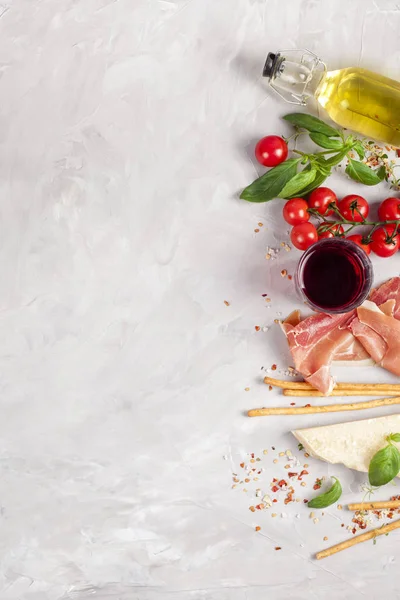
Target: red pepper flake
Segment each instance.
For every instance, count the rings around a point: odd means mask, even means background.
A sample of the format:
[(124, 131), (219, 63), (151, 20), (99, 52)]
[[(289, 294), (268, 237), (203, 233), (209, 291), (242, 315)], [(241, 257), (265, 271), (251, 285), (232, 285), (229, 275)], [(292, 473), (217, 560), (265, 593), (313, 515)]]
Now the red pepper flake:
[(260, 329), (260, 326), (257, 325), (256, 324), (255, 329), (257, 332), (260, 331), (261, 327)]
[(249, 509), (251, 512), (255, 512), (255, 507), (254, 506), (250, 506)]
[(387, 517), (391, 519), (393, 518), (393, 513), (391, 512), (389, 513), (388, 513)]
[(272, 391), (273, 389), (272, 385), (269, 385), (269, 391)]
[(296, 472), (288, 472), (289, 479), (290, 478), (297, 476), (299, 474)]
[(317, 490), (321, 488), (323, 480), (321, 478), (317, 478), (313, 487), (314, 490)]
[(286, 481), (282, 479), (282, 481), (281, 479), (278, 483), (278, 485), (280, 488), (287, 485), (287, 482)]
[(400, 157), (400, 149), (397, 149), (396, 152), (397, 156)]
[(272, 481), (275, 482), (277, 482), (279, 480), (275, 478), (274, 477)]
[(245, 463), (243, 461), (241, 464), (240, 462), (240, 467), (243, 468), (245, 467)]
[(272, 450), (275, 450), (275, 447), (273, 446), (271, 446)]
[(277, 499), (273, 499), (273, 503), (277, 503), (279, 501)]
[(224, 300), (224, 304), (227, 306), (230, 306), (230, 303), (228, 301)]
[(345, 526), (343, 522), (341, 525), (341, 527), (344, 527)]
[(254, 228), (254, 232), (257, 233), (260, 231), (257, 227), (255, 230)]
[(288, 276), (288, 280), (292, 280), (292, 275), (289, 274)]
[(308, 475), (309, 474), (307, 470), (302, 470), (299, 476), (298, 475), (298, 480), (300, 480), (301, 481), (303, 476), (306, 475)]
[(255, 454), (254, 453), (250, 453), (252, 454), (250, 455), (253, 460), (255, 456)]
[(245, 480), (243, 480), (247, 483), (251, 481), (250, 480), (249, 478), (245, 478)]
[(278, 551), (282, 549), (282, 548), (277, 546), (276, 548), (275, 546), (275, 550)]
[(289, 491), (284, 501), (285, 506), (286, 505), (289, 504), (289, 503), (294, 501), (293, 494), (294, 496), (294, 488), (292, 487), (290, 487)]
[(274, 364), (271, 366), (271, 370), (273, 371), (277, 370), (277, 366), (278, 365)]
[(305, 499), (303, 500), (304, 504), (308, 504), (309, 500), (308, 502), (308, 499)]
[(306, 404), (305, 407), (311, 407), (311, 404)]
[(263, 299), (264, 298), (268, 296), (268, 294), (262, 294)]
[(272, 485), (271, 491), (275, 493), (278, 491), (279, 491), (279, 487), (275, 485), (273, 487)]
[(255, 529), (256, 533), (257, 532), (261, 530), (261, 527), (260, 526), (256, 526)]
[(296, 403), (295, 402), (291, 402), (290, 404), (291, 406), (295, 406)]

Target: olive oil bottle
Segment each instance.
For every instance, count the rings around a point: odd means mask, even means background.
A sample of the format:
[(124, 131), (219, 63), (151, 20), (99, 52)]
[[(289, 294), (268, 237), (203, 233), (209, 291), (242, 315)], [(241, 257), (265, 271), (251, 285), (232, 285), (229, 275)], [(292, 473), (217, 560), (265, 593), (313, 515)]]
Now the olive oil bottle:
[(376, 140), (400, 147), (400, 83), (396, 81), (362, 68), (352, 67), (329, 72), (325, 64), (312, 52), (305, 50), (281, 51), (275, 54), (269, 52), (264, 68), (263, 75), (268, 78), (270, 86), (284, 99), (291, 104), (305, 105), (310, 97), (314, 97), (325, 110), (331, 119), (339, 125)]

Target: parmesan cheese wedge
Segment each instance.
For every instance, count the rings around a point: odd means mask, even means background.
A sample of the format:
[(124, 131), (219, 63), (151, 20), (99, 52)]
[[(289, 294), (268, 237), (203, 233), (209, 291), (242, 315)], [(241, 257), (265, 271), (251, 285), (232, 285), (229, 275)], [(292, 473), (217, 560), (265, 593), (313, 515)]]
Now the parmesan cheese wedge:
[(400, 433), (400, 414), (382, 417), (304, 429), (292, 431), (297, 440), (303, 445), (306, 452), (317, 458), (333, 464), (340, 463), (351, 469), (363, 472), (368, 472), (368, 466), (373, 455), (380, 449), (387, 444), (386, 437), (391, 433)]

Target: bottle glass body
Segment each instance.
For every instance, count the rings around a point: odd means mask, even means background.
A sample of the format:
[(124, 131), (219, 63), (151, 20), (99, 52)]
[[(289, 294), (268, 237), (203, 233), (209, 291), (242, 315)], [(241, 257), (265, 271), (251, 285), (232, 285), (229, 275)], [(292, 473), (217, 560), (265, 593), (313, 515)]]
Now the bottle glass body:
[(396, 147), (400, 147), (400, 83), (362, 68), (347, 68), (335, 71), (329, 71), (323, 76), (315, 94), (316, 100), (326, 111), (332, 120), (341, 126), (352, 130), (370, 138), (385, 142)]

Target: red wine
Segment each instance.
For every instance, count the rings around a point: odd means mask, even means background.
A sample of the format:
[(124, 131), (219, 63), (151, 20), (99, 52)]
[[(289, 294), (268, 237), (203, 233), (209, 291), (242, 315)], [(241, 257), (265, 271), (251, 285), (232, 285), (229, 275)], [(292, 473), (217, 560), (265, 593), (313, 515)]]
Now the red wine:
[(370, 260), (362, 249), (352, 242), (341, 238), (334, 238), (319, 241), (310, 247), (304, 254), (299, 263), (296, 275), (296, 282), (299, 289), (313, 308), (319, 311), (340, 313), (349, 311), (362, 303), (368, 295), (372, 282), (372, 266)]

